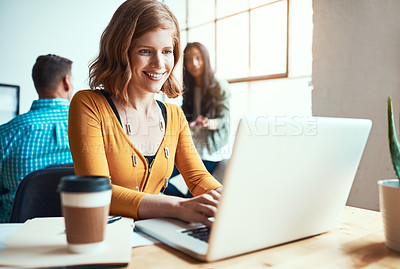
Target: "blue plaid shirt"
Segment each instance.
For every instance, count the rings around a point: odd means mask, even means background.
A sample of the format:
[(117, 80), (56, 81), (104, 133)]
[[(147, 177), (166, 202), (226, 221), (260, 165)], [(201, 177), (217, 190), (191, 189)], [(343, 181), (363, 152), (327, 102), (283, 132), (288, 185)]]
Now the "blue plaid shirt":
[(34, 171), (53, 165), (72, 163), (72, 159), (69, 147), (68, 138), (68, 118), (69, 102), (67, 99), (57, 98), (55, 99), (41, 99), (33, 101), (30, 111), (16, 117), (7, 123), (0, 126), (0, 222), (8, 222), (16, 190), (21, 180), (28, 174)]

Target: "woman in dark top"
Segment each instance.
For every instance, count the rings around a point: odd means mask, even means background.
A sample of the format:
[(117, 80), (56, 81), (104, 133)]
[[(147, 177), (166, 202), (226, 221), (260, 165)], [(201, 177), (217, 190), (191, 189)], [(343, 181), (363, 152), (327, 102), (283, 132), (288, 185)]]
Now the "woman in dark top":
[[(230, 94), (229, 89), (229, 85), (226, 81), (216, 77), (214, 72), (211, 67), (208, 51), (205, 46), (198, 42), (188, 43), (184, 51), (184, 73), (183, 77), (184, 85), (183, 101), (182, 108), (189, 123), (194, 143), (207, 170), (212, 174), (218, 165), (225, 157), (228, 150), (229, 132), (229, 121), (230, 117), (229, 106), (229, 100)], [(184, 195), (171, 184), (165, 192), (169, 194), (187, 197), (190, 193)], [(180, 173), (175, 167), (172, 177)]]

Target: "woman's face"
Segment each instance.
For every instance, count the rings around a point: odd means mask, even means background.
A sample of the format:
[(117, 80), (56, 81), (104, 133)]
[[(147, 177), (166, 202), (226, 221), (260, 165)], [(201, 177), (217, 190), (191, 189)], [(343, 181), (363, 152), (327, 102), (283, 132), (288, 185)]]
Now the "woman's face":
[(204, 64), (203, 57), (201, 52), (198, 48), (194, 47), (188, 49), (184, 56), (185, 60), (186, 69), (189, 73), (192, 76), (197, 79), (198, 79), (202, 78), (204, 71)]
[(172, 31), (158, 28), (157, 29), (150, 31), (135, 39), (129, 52), (129, 54), (132, 76), (129, 86), (137, 91), (155, 93), (159, 92), (170, 74), (174, 66), (173, 42), (172, 35)]

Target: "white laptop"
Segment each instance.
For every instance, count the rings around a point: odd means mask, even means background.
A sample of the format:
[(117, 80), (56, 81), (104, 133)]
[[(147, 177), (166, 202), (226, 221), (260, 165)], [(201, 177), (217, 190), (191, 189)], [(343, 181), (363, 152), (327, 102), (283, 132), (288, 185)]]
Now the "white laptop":
[(145, 233), (172, 247), (203, 261), (213, 261), (269, 247), (318, 234), (331, 230), (338, 224), (352, 185), (372, 124), (370, 120), (337, 118), (282, 116), (245, 116), (240, 122), (237, 131), (232, 156), (228, 163), (223, 180), (224, 188), (212, 228), (209, 233), (208, 242), (194, 237), (187, 230), (203, 226), (197, 223), (187, 223), (173, 219), (152, 219), (135, 222), (136, 229)]

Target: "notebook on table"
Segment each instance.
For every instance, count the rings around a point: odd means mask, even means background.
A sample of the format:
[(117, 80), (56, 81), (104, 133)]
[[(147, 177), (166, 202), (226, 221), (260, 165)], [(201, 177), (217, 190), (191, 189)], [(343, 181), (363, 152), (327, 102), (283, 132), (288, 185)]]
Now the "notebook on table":
[(0, 250), (0, 266), (31, 268), (109, 268), (124, 267), (128, 265), (131, 260), (132, 250), (132, 229), (133, 223), (132, 219), (126, 218), (107, 224), (104, 245), (99, 250), (91, 253), (73, 253), (68, 250), (65, 231), (65, 223), (63, 217), (40, 217), (27, 220), (19, 229), (6, 240), (4, 249)]
[[(182, 251), (202, 261), (213, 261), (261, 249), (323, 233), (335, 228), (340, 219), (367, 141), (372, 124), (370, 120), (358, 119), (314, 117), (284, 117), (252, 116), (246, 115), (239, 123), (231, 158), (228, 162), (223, 181), (224, 187), (214, 222), (210, 230), (197, 223), (187, 223), (174, 219), (154, 219), (135, 221), (135, 228), (174, 248)], [(194, 229), (200, 229), (200, 235), (196, 235)]]

